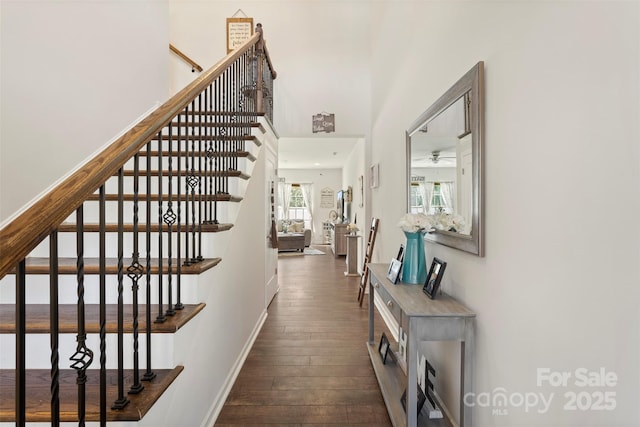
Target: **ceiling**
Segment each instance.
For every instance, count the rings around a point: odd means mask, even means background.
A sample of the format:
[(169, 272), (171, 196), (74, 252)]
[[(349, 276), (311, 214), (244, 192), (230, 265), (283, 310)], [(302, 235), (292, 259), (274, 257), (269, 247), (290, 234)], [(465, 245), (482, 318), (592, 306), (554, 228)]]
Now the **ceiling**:
[(359, 138), (351, 137), (323, 137), (283, 137), (279, 138), (278, 159), (278, 169), (341, 169), (353, 150)]

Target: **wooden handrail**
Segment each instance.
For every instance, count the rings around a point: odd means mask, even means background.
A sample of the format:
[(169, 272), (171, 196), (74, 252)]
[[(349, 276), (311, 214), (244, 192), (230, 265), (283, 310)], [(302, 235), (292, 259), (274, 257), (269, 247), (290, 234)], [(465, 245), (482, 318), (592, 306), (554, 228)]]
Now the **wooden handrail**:
[(188, 56), (181, 51), (172, 44), (170, 42), (169, 46), (170, 50), (185, 61), (186, 62), (192, 67), (192, 71), (197, 70), (197, 71), (202, 73), (203, 69), (199, 64), (194, 61)]
[(0, 230), (0, 280), (7, 274), (66, 219), (92, 194), (121, 168), (197, 96), (217, 78), (238, 58), (262, 40), (262, 32), (257, 32), (240, 47), (233, 51), (154, 111), (61, 183), (37, 201), (24, 212)]

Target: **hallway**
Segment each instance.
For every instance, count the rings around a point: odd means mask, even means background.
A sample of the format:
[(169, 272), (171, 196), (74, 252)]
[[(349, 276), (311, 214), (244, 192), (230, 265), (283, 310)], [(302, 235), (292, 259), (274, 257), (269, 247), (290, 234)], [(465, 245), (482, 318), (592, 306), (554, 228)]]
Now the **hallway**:
[[(391, 426), (369, 358), (365, 344), (367, 337), (367, 307), (359, 308), (357, 301), (359, 278), (344, 276), (346, 267), (344, 257), (334, 258), (328, 246), (318, 246), (326, 255), (281, 256), (278, 261), (280, 290), (269, 307), (266, 321), (217, 420), (216, 426), (259, 425), (348, 425)], [(382, 322), (376, 311), (376, 329), (382, 328)]]

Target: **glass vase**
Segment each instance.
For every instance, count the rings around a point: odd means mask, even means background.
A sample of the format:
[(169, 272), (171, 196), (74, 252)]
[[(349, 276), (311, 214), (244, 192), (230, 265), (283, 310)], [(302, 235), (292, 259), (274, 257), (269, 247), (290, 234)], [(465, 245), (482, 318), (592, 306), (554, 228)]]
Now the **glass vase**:
[(425, 255), (424, 246), (424, 233), (419, 231), (417, 232), (404, 232), (406, 239), (402, 273), (402, 282), (410, 284), (424, 284), (427, 276)]

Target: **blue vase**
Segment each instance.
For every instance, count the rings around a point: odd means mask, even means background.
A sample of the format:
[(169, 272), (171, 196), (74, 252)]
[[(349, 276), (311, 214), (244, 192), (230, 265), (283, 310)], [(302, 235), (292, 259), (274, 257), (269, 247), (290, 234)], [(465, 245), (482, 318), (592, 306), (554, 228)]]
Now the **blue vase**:
[(424, 284), (427, 276), (425, 256), (424, 245), (424, 232), (404, 232), (406, 237), (406, 241), (402, 271), (402, 282), (412, 284)]

